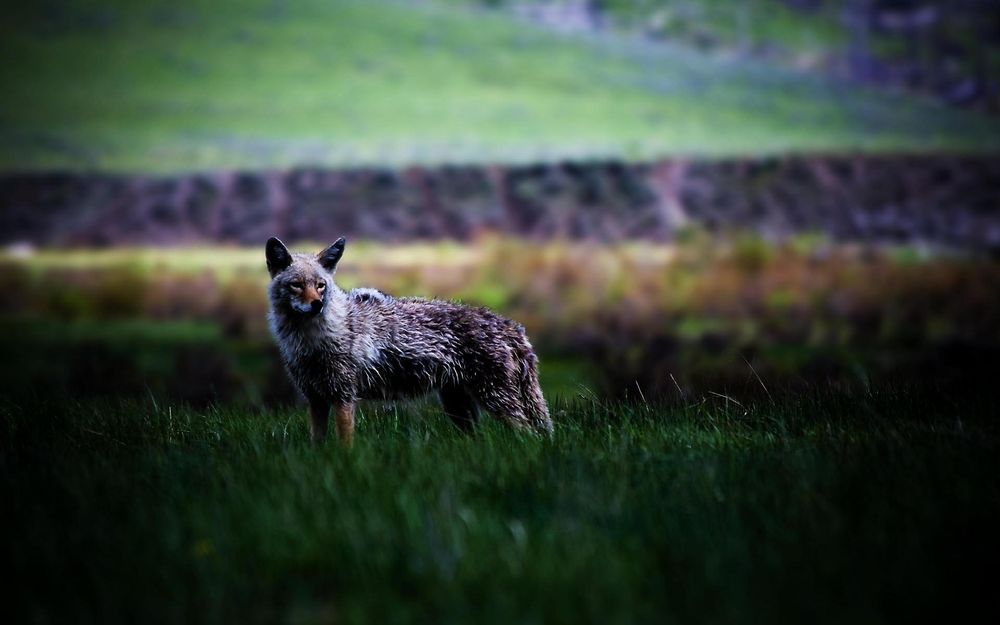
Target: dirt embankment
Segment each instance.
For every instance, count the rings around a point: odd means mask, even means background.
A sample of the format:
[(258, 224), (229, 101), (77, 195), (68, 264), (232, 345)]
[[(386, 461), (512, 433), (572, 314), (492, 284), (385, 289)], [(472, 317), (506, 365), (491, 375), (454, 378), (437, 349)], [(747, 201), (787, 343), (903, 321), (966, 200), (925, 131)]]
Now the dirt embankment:
[(822, 233), (839, 240), (871, 242), (909, 242), (1000, 252), (1000, 159), (992, 157), (797, 157), (724, 160), (665, 160), (657, 163), (625, 164), (614, 162), (564, 163), (510, 167), (363, 168), (349, 169), (300, 168), (280, 171), (204, 173), (170, 176), (63, 173), (9, 174), (0, 177), (0, 243), (26, 242), (39, 245), (173, 244), (219, 242), (256, 244), (274, 234), (290, 240), (331, 240), (341, 235), (391, 241), (417, 238), (465, 240), (484, 232), (499, 232), (540, 239), (555, 237), (609, 241), (633, 238), (669, 240), (685, 228), (698, 226), (712, 230), (748, 230), (773, 238), (808, 232)]

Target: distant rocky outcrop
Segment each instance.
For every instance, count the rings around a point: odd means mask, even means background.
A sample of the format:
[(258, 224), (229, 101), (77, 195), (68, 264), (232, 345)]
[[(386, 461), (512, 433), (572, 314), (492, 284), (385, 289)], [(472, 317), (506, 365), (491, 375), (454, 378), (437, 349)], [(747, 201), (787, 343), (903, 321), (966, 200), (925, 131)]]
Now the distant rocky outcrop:
[(205, 173), (169, 176), (74, 173), (7, 174), (0, 177), (0, 244), (27, 243), (38, 245), (90, 245), (226, 243), (257, 244), (274, 234), (290, 240), (331, 240), (341, 235), (389, 241), (443, 238), (465, 240), (488, 231), (541, 239), (557, 237), (611, 241), (628, 239), (669, 240), (692, 225), (712, 230), (749, 230), (771, 239), (812, 231), (840, 240), (868, 242), (907, 242), (999, 252), (1000, 242), (1000, 159), (989, 157), (856, 156), (852, 157), (791, 157), (718, 160), (671, 159), (653, 163), (590, 162), (501, 167), (457, 166), (399, 169), (366, 168), (344, 169), (301, 168), (281, 171)]

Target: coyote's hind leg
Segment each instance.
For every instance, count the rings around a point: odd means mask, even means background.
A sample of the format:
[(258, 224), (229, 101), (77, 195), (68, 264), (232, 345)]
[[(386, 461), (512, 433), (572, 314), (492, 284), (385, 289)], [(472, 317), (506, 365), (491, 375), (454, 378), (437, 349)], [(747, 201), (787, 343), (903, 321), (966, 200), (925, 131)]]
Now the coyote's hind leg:
[(496, 418), (500, 419), (517, 428), (532, 429), (532, 424), (526, 416), (520, 401), (517, 387), (513, 381), (501, 380), (494, 380), (494, 383), (484, 388), (477, 389), (476, 396), (479, 405)]
[(495, 417), (502, 420), (515, 427), (532, 431), (539, 434), (552, 434), (552, 425), (544, 400), (534, 378), (530, 382), (531, 387), (524, 390), (515, 375), (508, 371), (475, 388), (475, 397), (480, 406)]
[(452, 420), (455, 425), (465, 432), (473, 432), (478, 421), (478, 408), (474, 399), (465, 389), (458, 387), (445, 387), (440, 390), (439, 394), (445, 414)]

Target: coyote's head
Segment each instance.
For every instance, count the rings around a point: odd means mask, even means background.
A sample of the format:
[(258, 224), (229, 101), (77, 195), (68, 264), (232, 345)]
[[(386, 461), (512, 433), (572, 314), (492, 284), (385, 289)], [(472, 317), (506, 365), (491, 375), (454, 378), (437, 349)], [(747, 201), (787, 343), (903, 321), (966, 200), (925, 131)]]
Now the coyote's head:
[(272, 237), (267, 241), (265, 250), (267, 267), (272, 279), (269, 290), (271, 302), (276, 311), (311, 317), (319, 315), (328, 301), (328, 293), (335, 291), (336, 287), (333, 283), (333, 275), (345, 248), (346, 240), (342, 236), (333, 244), (315, 256), (304, 254), (292, 254), (279, 239)]

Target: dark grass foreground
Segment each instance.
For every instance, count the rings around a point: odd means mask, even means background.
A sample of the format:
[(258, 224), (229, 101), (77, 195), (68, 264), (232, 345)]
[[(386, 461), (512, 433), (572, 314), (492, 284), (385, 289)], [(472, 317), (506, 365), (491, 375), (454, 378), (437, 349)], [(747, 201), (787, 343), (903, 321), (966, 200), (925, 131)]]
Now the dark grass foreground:
[(308, 445), (304, 416), (298, 411), (257, 414), (223, 408), (198, 412), (154, 403), (78, 404), (53, 400), (2, 404), (0, 495), (4, 504), (5, 608), (26, 622), (497, 622), (906, 622), (993, 609), (990, 570), (996, 569), (1000, 463), (993, 407), (985, 398), (904, 393), (826, 391), (743, 407), (715, 395), (700, 403), (664, 407), (586, 404), (555, 406), (557, 437), (540, 441), (491, 424), (473, 438), (463, 437), (431, 410), (419, 406), (397, 411), (370, 406), (363, 412), (354, 451)]

